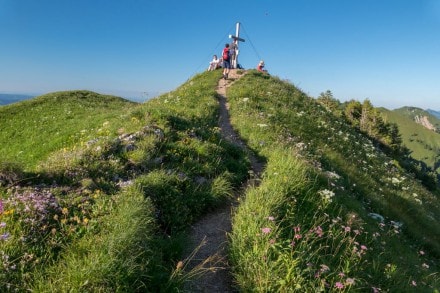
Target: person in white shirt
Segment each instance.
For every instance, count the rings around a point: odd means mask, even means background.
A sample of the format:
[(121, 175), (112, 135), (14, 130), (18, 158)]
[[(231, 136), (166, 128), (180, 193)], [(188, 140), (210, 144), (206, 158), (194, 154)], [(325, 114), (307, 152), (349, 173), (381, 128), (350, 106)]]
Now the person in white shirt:
[(208, 71), (212, 71), (218, 68), (219, 68), (220, 61), (217, 57), (217, 55), (214, 55), (212, 61), (210, 61), (208, 69)]

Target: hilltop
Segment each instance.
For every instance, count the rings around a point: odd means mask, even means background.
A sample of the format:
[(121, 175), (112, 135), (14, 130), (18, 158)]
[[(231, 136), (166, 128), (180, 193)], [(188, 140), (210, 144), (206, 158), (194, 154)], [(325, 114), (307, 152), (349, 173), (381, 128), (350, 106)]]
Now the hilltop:
[[(276, 292), (285, 291), (386, 291), (399, 292), (422, 291), (432, 292), (439, 288), (440, 226), (440, 206), (437, 187), (423, 185), (400, 143), (394, 126), (380, 121), (369, 106), (353, 104), (341, 111), (340, 105), (329, 97), (313, 99), (291, 84), (274, 77), (251, 70), (230, 85), (225, 94), (231, 124), (247, 148), (241, 148), (224, 138), (219, 123), (222, 114), (216, 89), (221, 73), (217, 71), (199, 74), (173, 91), (141, 104), (84, 91), (55, 93), (0, 108), (3, 142), (0, 166), (2, 240), (0, 244), (3, 253), (2, 290), (73, 291), (178, 291), (188, 279), (204, 273), (205, 268), (188, 268), (189, 259), (183, 259), (189, 227), (202, 217), (235, 198), (237, 205), (232, 212), (232, 228), (228, 250), (233, 283), (238, 291)], [(252, 156), (266, 165), (258, 184), (242, 187), (243, 182), (253, 176), (250, 166)], [(363, 108), (369, 109), (369, 115), (357, 116)]]

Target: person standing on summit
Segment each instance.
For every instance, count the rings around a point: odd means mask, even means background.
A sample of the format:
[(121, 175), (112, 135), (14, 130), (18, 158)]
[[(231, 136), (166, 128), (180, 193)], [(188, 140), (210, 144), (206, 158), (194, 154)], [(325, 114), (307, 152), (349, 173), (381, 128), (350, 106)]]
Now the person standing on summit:
[(223, 78), (226, 80), (228, 77), (229, 71), (231, 66), (230, 65), (230, 59), (229, 44), (225, 44), (225, 47), (222, 52), (223, 66)]

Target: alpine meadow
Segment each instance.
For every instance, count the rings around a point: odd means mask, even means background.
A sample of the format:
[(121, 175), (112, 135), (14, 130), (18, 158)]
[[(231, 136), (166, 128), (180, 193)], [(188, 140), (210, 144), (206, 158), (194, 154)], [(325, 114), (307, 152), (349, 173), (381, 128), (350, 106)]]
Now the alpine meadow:
[[(56, 92), (0, 107), (0, 262), (0, 292), (186, 292), (188, 282), (218, 268), (198, 268), (190, 270), (184, 253), (189, 247), (189, 232), (192, 225), (228, 202), (234, 202), (231, 219), (232, 228), (228, 233), (228, 270), (234, 292), (440, 292), (440, 187), (437, 175), (432, 169), (419, 167), (424, 154), (411, 155), (411, 147), (395, 120), (385, 118), (382, 110), (374, 108), (368, 101), (341, 103), (328, 91), (313, 99), (288, 81), (254, 70), (236, 70), (239, 78), (225, 81), (230, 123), (246, 145), (246, 150), (226, 139), (221, 134), (218, 86), (222, 71), (214, 70), (195, 75), (175, 90), (143, 103), (136, 103), (117, 97), (86, 91)], [(258, 184), (243, 186), (251, 176), (251, 155), (265, 163)]]

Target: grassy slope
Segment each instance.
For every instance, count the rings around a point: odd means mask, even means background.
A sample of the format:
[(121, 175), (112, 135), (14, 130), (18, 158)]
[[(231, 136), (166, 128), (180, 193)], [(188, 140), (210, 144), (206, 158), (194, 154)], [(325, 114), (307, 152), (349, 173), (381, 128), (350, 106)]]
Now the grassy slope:
[[(136, 105), (116, 98), (108, 100), (87, 92), (62, 93), (73, 100), (54, 98), (60, 93), (47, 96), (43, 105), (36, 98), (31, 105), (37, 115), (25, 114), (21, 103), (0, 109), (11, 119), (21, 119), (9, 124), (4, 132), (10, 151), (3, 154), (8, 161), (18, 162), (32, 170), (38, 165), (52, 169), (86, 170), (89, 180), (112, 186), (104, 197), (112, 200), (101, 205), (97, 199), (92, 213), (86, 214), (91, 225), (87, 226), (81, 207), (76, 214), (68, 214), (68, 228), (77, 233), (72, 243), (63, 243), (65, 252), (51, 260), (35, 255), (46, 268), (32, 262), (33, 268), (39, 271), (34, 287), (41, 291), (59, 289), (99, 291), (130, 290), (157, 289), (169, 280), (169, 271), (178, 259), (179, 243), (172, 236), (184, 229), (201, 214), (225, 198), (246, 172), (246, 163), (240, 151), (221, 140), (216, 127), (218, 112), (214, 89), (219, 77), (219, 72), (209, 72), (195, 77), (176, 90), (142, 105)], [(323, 287), (322, 278), (314, 278), (308, 261), (314, 265), (327, 264), (333, 269), (326, 281), (336, 281), (340, 277), (338, 269), (355, 278), (357, 289), (370, 290), (373, 285), (385, 289), (411, 289), (411, 281), (416, 280), (422, 289), (435, 285), (435, 275), (428, 277), (427, 273), (438, 271), (438, 260), (432, 256), (439, 253), (438, 201), (409, 176), (401, 172), (367, 140), (345, 124), (328, 114), (311, 99), (290, 85), (257, 73), (249, 73), (228, 92), (233, 122), (253, 149), (269, 161), (261, 187), (250, 191), (235, 220), (233, 241), (242, 241), (243, 251), (249, 258), (242, 262), (237, 254), (237, 277), (243, 290), (277, 291), (296, 283), (300, 290)], [(297, 253), (292, 254), (291, 241), (296, 238), (297, 226), (303, 232), (321, 227), (333, 237), (325, 237), (325, 246), (316, 238), (311, 242), (297, 242)], [(154, 126), (155, 131), (139, 138), (133, 151), (128, 151), (125, 145), (111, 139), (119, 134), (137, 131), (146, 125)], [(59, 163), (59, 154), (86, 147), (84, 143), (93, 139), (104, 139), (97, 146), (79, 154), (88, 155), (80, 161)], [(119, 246), (140, 248), (138, 235), (144, 235), (146, 251), (110, 253), (108, 259), (89, 244), (96, 243), (104, 250)], [(118, 175), (134, 180), (133, 191), (119, 191), (113, 178), (103, 171), (123, 171)], [(80, 188), (81, 206), (103, 192), (92, 185)], [(367, 244), (370, 252), (360, 258), (351, 254), (352, 240)], [(387, 218), (382, 231), (375, 221), (365, 215), (370, 211), (381, 213)], [(349, 238), (340, 230), (346, 226), (363, 231), (361, 236)], [(155, 233), (159, 226), (172, 234), (171, 240), (158, 239)], [(317, 195), (325, 189), (336, 193), (332, 203)], [(30, 287), (29, 271), (14, 281)], [(405, 225), (403, 230), (394, 229), (389, 220), (401, 220)], [(132, 223), (143, 219), (152, 224), (131, 229)], [(46, 238), (49, 252), (58, 234)], [(0, 216), (9, 226), (14, 219), (5, 213)], [(129, 200), (122, 206), (117, 204), (121, 196)], [(271, 228), (273, 234), (264, 235), (263, 227)], [(338, 220), (337, 226), (326, 223), (333, 218)], [(74, 200), (68, 210), (74, 209), (79, 203)], [(16, 248), (12, 245), (1, 249), (6, 252)], [(426, 256), (419, 255), (418, 251), (426, 248)], [(423, 261), (430, 265), (429, 269), (420, 266)], [(332, 177), (330, 171), (340, 175), (339, 179)], [(61, 194), (65, 194), (67, 186), (61, 186)], [(196, 183), (199, 178), (208, 179), (203, 183)], [(87, 260), (99, 260), (99, 266)], [(0, 245), (14, 244), (5, 240)], [(380, 237), (372, 238), (373, 233), (379, 233)], [(145, 203), (139, 193), (148, 198)], [(64, 203), (70, 196), (63, 195)], [(139, 209), (129, 208), (132, 203)], [(340, 258), (331, 257), (336, 252)], [(26, 152), (20, 153), (24, 145)], [(394, 176), (400, 183), (393, 182)], [(99, 178), (92, 177), (98, 172)], [(28, 252), (24, 246), (22, 253)]]
[[(296, 290), (300, 293), (319, 290), (340, 291), (340, 287), (365, 291), (377, 289), (405, 292), (413, 290), (416, 283), (422, 291), (438, 287), (438, 258), (440, 254), (440, 201), (427, 191), (410, 175), (403, 172), (368, 140), (344, 122), (331, 115), (321, 106), (291, 85), (254, 72), (248, 74), (234, 85), (228, 93), (233, 124), (256, 152), (266, 158), (268, 163), (261, 186), (248, 192), (234, 219), (232, 239), (232, 257), (236, 266), (237, 280), (243, 290), (270, 291)], [(380, 224), (367, 215), (371, 212), (383, 215), (386, 220)], [(420, 255), (419, 250), (428, 250), (430, 256)], [(402, 230), (394, 225), (396, 221), (404, 224)]]
[(416, 159), (425, 162), (428, 166), (433, 167), (438, 160), (440, 145), (440, 134), (430, 130), (414, 122), (413, 116), (409, 115), (407, 110), (403, 109), (391, 111), (382, 109), (381, 111), (387, 121), (395, 123), (399, 126), (399, 129), (402, 136), (403, 142), (411, 151), (411, 156)]
[(0, 140), (3, 144), (0, 153), (1, 161), (9, 161), (21, 164), (27, 169), (32, 169), (38, 161), (45, 159), (50, 153), (61, 148), (68, 147), (88, 138), (92, 138), (97, 135), (97, 130), (102, 128), (105, 121), (112, 121), (110, 128), (111, 132), (126, 119), (128, 111), (137, 105), (136, 104), (118, 97), (102, 95), (86, 91), (68, 91), (48, 94), (32, 99), (0, 107)]
[[(34, 130), (9, 126), (5, 132), (6, 137), (20, 136), (21, 140), (8, 140), (15, 149), (19, 141), (29, 147), (19, 162), (35, 173), (35, 179), (26, 181), (28, 186), (20, 186), (18, 181), (11, 182), (17, 186), (12, 189), (0, 188), (1, 206), (0, 220), (6, 225), (0, 229), (9, 234), (6, 241), (0, 241), (0, 250), (9, 257), (3, 257), (3, 269), (0, 273), (0, 289), (24, 291), (33, 289), (41, 292), (66, 291), (82, 292), (149, 291), (176, 291), (185, 275), (179, 270), (173, 272), (184, 242), (180, 234), (202, 214), (225, 201), (247, 174), (247, 161), (240, 150), (221, 139), (218, 127), (218, 104), (215, 98), (215, 89), (220, 73), (212, 72), (195, 77), (174, 91), (140, 105), (131, 104), (116, 98), (108, 99), (88, 93), (67, 92), (62, 94), (66, 99), (60, 102), (58, 93), (39, 98), (31, 104), (39, 113), (31, 119), (42, 116), (46, 125), (42, 126), (25, 116), (15, 115), (23, 104), (12, 106), (2, 110), (20, 125), (31, 125)], [(37, 131), (43, 142), (61, 135), (61, 143), (47, 145), (37, 150), (39, 160), (33, 154), (34, 137), (26, 134)], [(40, 218), (40, 211), (44, 213), (44, 221), (35, 220)], [(20, 238), (33, 240), (20, 242)]]

